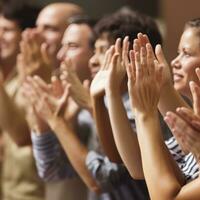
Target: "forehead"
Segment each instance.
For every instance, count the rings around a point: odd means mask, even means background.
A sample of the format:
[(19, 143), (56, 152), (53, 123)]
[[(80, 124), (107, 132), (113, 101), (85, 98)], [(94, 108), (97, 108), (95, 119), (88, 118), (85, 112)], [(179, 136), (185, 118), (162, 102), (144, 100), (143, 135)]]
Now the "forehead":
[(9, 27), (7, 28), (17, 29), (18, 31), (19, 27), (18, 24), (16, 24), (18, 23), (12, 20), (6, 19), (4, 16), (0, 15), (0, 27)]
[(44, 25), (60, 26), (64, 26), (62, 25), (67, 24), (67, 20), (64, 20), (63, 15), (64, 14), (57, 9), (49, 8), (46, 9), (41, 11), (38, 17), (36, 22), (37, 26)]
[(180, 43), (179, 44), (179, 48), (183, 48), (182, 47), (195, 49), (196, 48), (200, 49), (200, 37), (199, 37), (197, 29), (193, 28), (187, 28), (183, 33), (181, 37)]
[(63, 44), (64, 43), (70, 40), (79, 41), (87, 41), (88, 43), (88, 40), (90, 37), (92, 33), (92, 31), (90, 27), (86, 24), (73, 24), (69, 25), (64, 34), (63, 40)]

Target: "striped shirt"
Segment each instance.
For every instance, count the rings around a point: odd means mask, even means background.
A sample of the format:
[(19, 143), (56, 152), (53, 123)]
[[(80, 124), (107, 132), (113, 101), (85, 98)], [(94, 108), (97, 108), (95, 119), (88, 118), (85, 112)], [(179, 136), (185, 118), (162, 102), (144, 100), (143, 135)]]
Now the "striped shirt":
[(170, 139), (165, 142), (170, 152), (177, 163), (179, 167), (185, 176), (187, 182), (188, 182), (198, 177), (199, 175), (199, 166), (195, 158), (192, 153), (190, 153), (186, 155), (184, 153), (181, 149), (175, 138), (176, 137), (171, 137)]

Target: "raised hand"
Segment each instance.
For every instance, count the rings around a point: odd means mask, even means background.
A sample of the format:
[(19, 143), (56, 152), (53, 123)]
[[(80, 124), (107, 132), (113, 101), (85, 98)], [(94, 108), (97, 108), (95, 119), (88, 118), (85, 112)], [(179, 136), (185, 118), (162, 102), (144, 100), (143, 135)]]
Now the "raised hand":
[[(161, 86), (160, 83), (162, 80), (162, 67), (160, 66), (159, 65), (157, 60), (154, 60), (154, 55), (153, 50), (150, 44), (151, 43), (147, 43), (145, 47), (141, 46), (137, 48), (130, 52), (130, 57), (131, 63), (127, 68), (128, 81), (128, 85), (129, 93), (133, 110), (135, 110), (135, 109), (140, 112), (150, 113), (156, 111), (160, 93)], [(134, 46), (137, 45), (135, 40), (134, 42)]]
[(67, 83), (69, 86), (69, 91), (70, 95), (73, 99), (79, 106), (79, 107), (84, 108), (90, 111), (91, 113), (92, 109), (92, 106), (89, 88), (89, 80), (85, 80), (82, 84), (76, 72), (73, 68), (70, 60), (64, 60), (66, 61), (61, 64), (61, 69), (62, 73), (60, 77), (64, 85)]
[(127, 37), (125, 37), (121, 46), (121, 42), (122, 43), (120, 38), (116, 40), (114, 48), (115, 49), (110, 52), (112, 55), (112, 56), (108, 63), (107, 61), (107, 66), (106, 68), (108, 72), (108, 77), (106, 81), (106, 87), (107, 93), (110, 92), (114, 93), (115, 92), (119, 92), (122, 85), (122, 82), (125, 77), (126, 71), (126, 65), (128, 68), (129, 62), (128, 54), (129, 50), (129, 38)]
[(96, 75), (95, 76), (91, 83), (90, 89), (90, 93), (92, 97), (96, 97), (103, 96), (105, 92), (105, 81), (106, 81), (108, 77), (107, 64), (108, 63), (111, 61), (112, 56), (114, 53), (114, 46), (111, 46), (106, 52), (103, 64), (100, 68)]
[(162, 84), (161, 82), (162, 86), (163, 87), (164, 87), (168, 85), (173, 85), (173, 81), (171, 69), (168, 63), (167, 62), (162, 49), (161, 45), (159, 44), (160, 45), (156, 45), (155, 52), (156, 57), (159, 63), (159, 65), (163, 67), (163, 73)]
[(44, 40), (38, 30), (34, 29), (28, 29), (26, 30), (25, 30), (22, 36), (22, 40), (20, 44), (20, 53), (18, 56), (17, 63), (17, 67), (20, 78), (22, 82), (25, 80), (26, 76), (39, 75), (49, 81), (52, 69), (52, 64), (50, 56), (48, 55), (47, 46), (44, 42)]
[(55, 88), (56, 87), (49, 87), (42, 79), (37, 76), (33, 78), (29, 77), (28, 77), (26, 82), (23, 84), (24, 92), (29, 98), (33, 106), (37, 112), (42, 118), (42, 119), (48, 123), (54, 116), (61, 115), (61, 112), (64, 116), (65, 107), (67, 103), (68, 97), (68, 87), (65, 88), (63, 93), (61, 97), (53, 95), (56, 93), (50, 89)]
[[(200, 147), (199, 149), (200, 143), (200, 88), (196, 83), (192, 82), (190, 82), (190, 88), (193, 99), (193, 112), (191, 109), (183, 107), (179, 108), (177, 108), (176, 113), (168, 112), (166, 115), (165, 120), (169, 126), (172, 131), (173, 135), (175, 136), (181, 147), (185, 152), (192, 152), (198, 161), (199, 163), (200, 159)], [(198, 77), (200, 78), (200, 71), (197, 67), (196, 72)]]
[(128, 37), (124, 38), (122, 48), (121, 45), (121, 40), (119, 37), (116, 41), (114, 46), (113, 44), (107, 51), (105, 57), (104, 62), (98, 73), (96, 75), (91, 84), (90, 91), (91, 95), (94, 96), (99, 96), (104, 94), (105, 90), (106, 89), (110, 91), (115, 91), (115, 90), (119, 91), (122, 83), (122, 81), (125, 76), (126, 72), (125, 68), (129, 63), (128, 55), (129, 45)]

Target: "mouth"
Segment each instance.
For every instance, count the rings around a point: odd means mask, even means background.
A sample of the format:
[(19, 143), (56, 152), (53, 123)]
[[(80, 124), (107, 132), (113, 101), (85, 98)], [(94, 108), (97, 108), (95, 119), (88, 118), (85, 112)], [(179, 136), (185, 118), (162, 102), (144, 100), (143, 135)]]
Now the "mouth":
[(174, 82), (177, 82), (181, 80), (184, 76), (180, 74), (176, 73), (173, 73), (173, 78)]
[(93, 79), (98, 72), (99, 70), (99, 67), (95, 67), (97, 68), (92, 68), (91, 71), (91, 75)]

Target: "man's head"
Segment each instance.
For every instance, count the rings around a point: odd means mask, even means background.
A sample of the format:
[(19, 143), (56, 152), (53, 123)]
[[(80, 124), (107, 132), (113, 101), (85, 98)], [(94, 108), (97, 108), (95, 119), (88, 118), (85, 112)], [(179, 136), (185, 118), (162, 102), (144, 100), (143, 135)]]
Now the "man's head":
[(34, 27), (36, 18), (39, 12), (39, 9), (30, 6), (25, 4), (21, 4), (19, 5), (15, 2), (16, 3), (11, 2), (13, 3), (4, 4), (0, 12), (0, 60), (1, 64), (6, 63), (10, 63), (14, 64), (16, 61), (17, 54), (19, 53), (19, 43), (21, 39), (21, 34), (24, 29), (28, 27)]
[(93, 77), (96, 74), (103, 62), (106, 50), (113, 44), (117, 38), (122, 38), (123, 40), (125, 36), (129, 36), (129, 40), (131, 44), (130, 47), (132, 47), (132, 43), (135, 38), (137, 38), (137, 34), (140, 32), (148, 35), (148, 36), (153, 47), (157, 44), (162, 42), (161, 36), (157, 27), (153, 19), (145, 15), (143, 15), (135, 11), (133, 11), (129, 9), (123, 9), (119, 11), (118, 11), (111, 15), (105, 17), (98, 22), (95, 27), (96, 40), (95, 45), (95, 53), (93, 57), (91, 58), (90, 63), (90, 67)]
[(57, 56), (60, 61), (63, 61), (67, 59), (70, 59), (73, 67), (77, 73), (81, 81), (90, 78), (90, 71), (88, 67), (88, 64), (89, 60), (93, 54), (93, 47), (91, 44), (91, 40), (93, 36), (93, 32), (92, 27), (93, 23), (88, 19), (83, 16), (76, 16), (78, 17), (71, 18), (71, 21), (69, 25), (64, 34), (64, 36), (62, 42), (62, 47), (59, 52)]
[(74, 4), (70, 3), (54, 3), (45, 7), (40, 13), (37, 19), (36, 25), (43, 36), (48, 46), (49, 53), (51, 56), (56, 58), (56, 55), (61, 46), (61, 42), (64, 32), (68, 25), (68, 19), (73, 16), (76, 15), (80, 14), (84, 11), (78, 6)]

